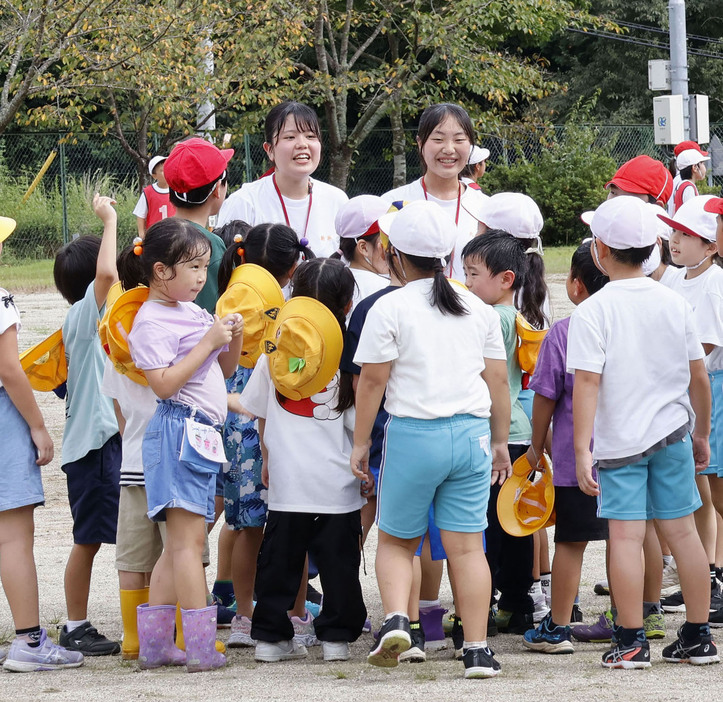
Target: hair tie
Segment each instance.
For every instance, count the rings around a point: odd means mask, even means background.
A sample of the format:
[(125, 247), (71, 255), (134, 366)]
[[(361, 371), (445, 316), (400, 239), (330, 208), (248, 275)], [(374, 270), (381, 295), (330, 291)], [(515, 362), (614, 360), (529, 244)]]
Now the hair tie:
[(236, 251), (239, 257), (240, 257), (243, 259), (245, 251), (244, 247), (238, 247)]
[(140, 256), (143, 251), (143, 239), (140, 237), (135, 237), (133, 240), (133, 251), (136, 256)]
[(309, 241), (306, 237), (302, 237), (299, 242), (299, 245), (302, 247), (308, 247), (309, 243)]
[(235, 243), (241, 243), (243, 240), (243, 238), (241, 234), (235, 234), (233, 239)]

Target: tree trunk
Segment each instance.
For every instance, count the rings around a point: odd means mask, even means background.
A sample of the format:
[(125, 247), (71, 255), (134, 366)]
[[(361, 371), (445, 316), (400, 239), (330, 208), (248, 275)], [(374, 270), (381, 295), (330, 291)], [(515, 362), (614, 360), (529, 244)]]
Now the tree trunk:
[(332, 146), (329, 151), (330, 163), (330, 167), (329, 182), (333, 185), (345, 191), (346, 191), (352, 155), (352, 150), (345, 141), (337, 147)]
[(406, 184), (407, 180), (406, 163), (406, 141), (403, 121), (401, 111), (401, 106), (398, 100), (395, 100), (389, 112), (392, 136), (393, 172), (393, 180), (392, 187), (396, 188)]

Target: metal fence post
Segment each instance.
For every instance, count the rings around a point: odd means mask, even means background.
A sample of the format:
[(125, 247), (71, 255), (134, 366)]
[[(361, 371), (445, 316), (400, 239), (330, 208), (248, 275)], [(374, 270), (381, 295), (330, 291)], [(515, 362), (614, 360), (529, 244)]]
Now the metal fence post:
[(67, 194), (67, 187), (65, 151), (65, 137), (61, 136), (59, 143), (60, 171), (61, 196), (62, 200), (62, 229), (64, 246), (69, 241)]
[(244, 150), (245, 154), (244, 159), (244, 181), (248, 183), (253, 179), (252, 172), (252, 165), (250, 149), (250, 137), (246, 132), (244, 135)]

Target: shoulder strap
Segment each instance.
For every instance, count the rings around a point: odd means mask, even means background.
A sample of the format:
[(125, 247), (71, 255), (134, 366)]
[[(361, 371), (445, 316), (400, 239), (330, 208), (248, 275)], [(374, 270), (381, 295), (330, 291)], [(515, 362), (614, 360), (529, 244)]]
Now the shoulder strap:
[(676, 190), (674, 197), (674, 212), (676, 212), (683, 203), (683, 195), (685, 191), (688, 187), (696, 188), (692, 182), (686, 180), (681, 182)]

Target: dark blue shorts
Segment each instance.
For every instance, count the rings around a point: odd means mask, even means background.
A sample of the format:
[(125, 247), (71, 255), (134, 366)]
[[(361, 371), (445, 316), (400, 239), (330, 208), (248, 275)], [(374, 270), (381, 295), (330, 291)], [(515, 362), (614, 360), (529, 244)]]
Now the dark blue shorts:
[(92, 450), (81, 459), (63, 465), (62, 469), (67, 478), (68, 495), (73, 521), (73, 531), (74, 543), (81, 544), (116, 543), (116, 537), (120, 488), (121, 439), (119, 434), (115, 434), (101, 448)]

